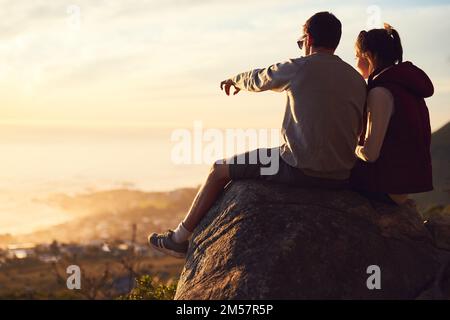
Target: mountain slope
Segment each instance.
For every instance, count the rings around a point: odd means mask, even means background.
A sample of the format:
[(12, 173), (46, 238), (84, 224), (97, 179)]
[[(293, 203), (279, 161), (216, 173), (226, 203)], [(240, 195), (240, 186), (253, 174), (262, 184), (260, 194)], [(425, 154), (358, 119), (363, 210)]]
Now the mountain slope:
[(434, 190), (430, 192), (419, 194), (413, 196), (421, 208), (425, 208), (438, 205), (450, 205), (450, 122), (441, 128), (433, 133), (432, 138), (431, 151), (432, 157)]

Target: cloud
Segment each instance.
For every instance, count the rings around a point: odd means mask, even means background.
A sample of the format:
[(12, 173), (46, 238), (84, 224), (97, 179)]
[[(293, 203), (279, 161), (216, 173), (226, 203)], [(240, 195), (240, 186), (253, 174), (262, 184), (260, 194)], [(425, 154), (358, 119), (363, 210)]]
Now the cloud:
[[(295, 41), (305, 20), (316, 11), (331, 10), (342, 20), (344, 28), (342, 41), (337, 53), (346, 61), (353, 63), (353, 42), (359, 30), (366, 27), (368, 1), (294, 1), (250, 0), (246, 1), (156, 0), (129, 0), (125, 1), (99, 0), (48, 1), (2, 0), (0, 4), (3, 9), (0, 14), (0, 91), (11, 103), (22, 98), (11, 95), (33, 93), (33, 101), (39, 108), (19, 105), (10, 108), (7, 114), (26, 117), (39, 117), (45, 114), (59, 114), (60, 106), (69, 101), (80, 106), (66, 110), (68, 119), (86, 118), (91, 113), (95, 113), (97, 118), (116, 120), (127, 117), (129, 121), (155, 118), (155, 113), (170, 118), (184, 96), (188, 107), (203, 105), (200, 112), (209, 112), (205, 105), (223, 104), (217, 84), (224, 78), (255, 67), (261, 67), (299, 55)], [(380, 5), (383, 21), (388, 21), (400, 31), (405, 48), (405, 56), (426, 70), (432, 78), (438, 78), (448, 82), (448, 74), (441, 64), (448, 65), (449, 45), (446, 40), (446, 33), (450, 28), (448, 17), (450, 6), (439, 1), (392, 4), (381, 0)], [(230, 115), (247, 107), (252, 113), (259, 108), (243, 98), (234, 100), (229, 110)], [(74, 12), (66, 9), (76, 5), (79, 9), (79, 28), (74, 28)], [(276, 118), (281, 108), (274, 108), (266, 113), (268, 119)], [(265, 109), (275, 100), (255, 99), (255, 103), (262, 103)], [(88, 96), (95, 96), (98, 105), (84, 104)], [(137, 103), (126, 107), (118, 104), (128, 100)], [(120, 92), (122, 99), (111, 97), (111, 92)], [(182, 110), (179, 114), (181, 122), (188, 111)], [(234, 122), (234, 117), (226, 117), (220, 121)], [(98, 112), (91, 112), (91, 108), (98, 108)], [(112, 107), (115, 112), (105, 112)], [(160, 104), (168, 111), (161, 111)]]

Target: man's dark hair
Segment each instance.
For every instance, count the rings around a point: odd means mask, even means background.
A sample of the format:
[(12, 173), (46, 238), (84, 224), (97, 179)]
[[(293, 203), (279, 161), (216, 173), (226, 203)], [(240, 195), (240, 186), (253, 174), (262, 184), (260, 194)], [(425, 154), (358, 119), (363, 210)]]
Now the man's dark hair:
[(342, 31), (342, 27), (341, 23), (332, 13), (328, 12), (320, 12), (315, 14), (307, 20), (304, 26), (304, 33), (308, 34), (312, 37), (314, 41), (313, 43), (314, 47), (321, 47), (329, 49), (336, 49), (339, 43), (341, 37)]

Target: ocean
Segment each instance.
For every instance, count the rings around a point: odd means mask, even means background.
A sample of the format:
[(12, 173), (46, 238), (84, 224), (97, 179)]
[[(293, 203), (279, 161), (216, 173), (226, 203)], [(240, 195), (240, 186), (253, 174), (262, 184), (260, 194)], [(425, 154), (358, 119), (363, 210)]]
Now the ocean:
[(129, 188), (147, 191), (162, 191), (185, 187), (193, 187), (201, 183), (208, 171), (209, 164), (175, 164), (171, 159), (171, 129), (135, 128), (81, 128), (8, 126), (2, 125), (0, 129), (0, 234), (11, 234), (26, 233), (67, 221), (71, 218), (70, 214), (47, 204), (44, 199), (55, 193), (63, 193), (68, 195), (120, 188)]

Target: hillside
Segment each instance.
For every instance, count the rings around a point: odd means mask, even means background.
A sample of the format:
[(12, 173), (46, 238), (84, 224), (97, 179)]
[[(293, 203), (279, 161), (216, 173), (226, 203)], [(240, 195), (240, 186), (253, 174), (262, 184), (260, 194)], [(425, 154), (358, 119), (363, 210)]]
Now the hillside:
[(434, 190), (431, 192), (414, 195), (414, 199), (418, 202), (419, 206), (423, 209), (438, 205), (444, 205), (442, 206), (450, 205), (450, 122), (441, 128), (433, 133), (431, 149), (433, 170)]

